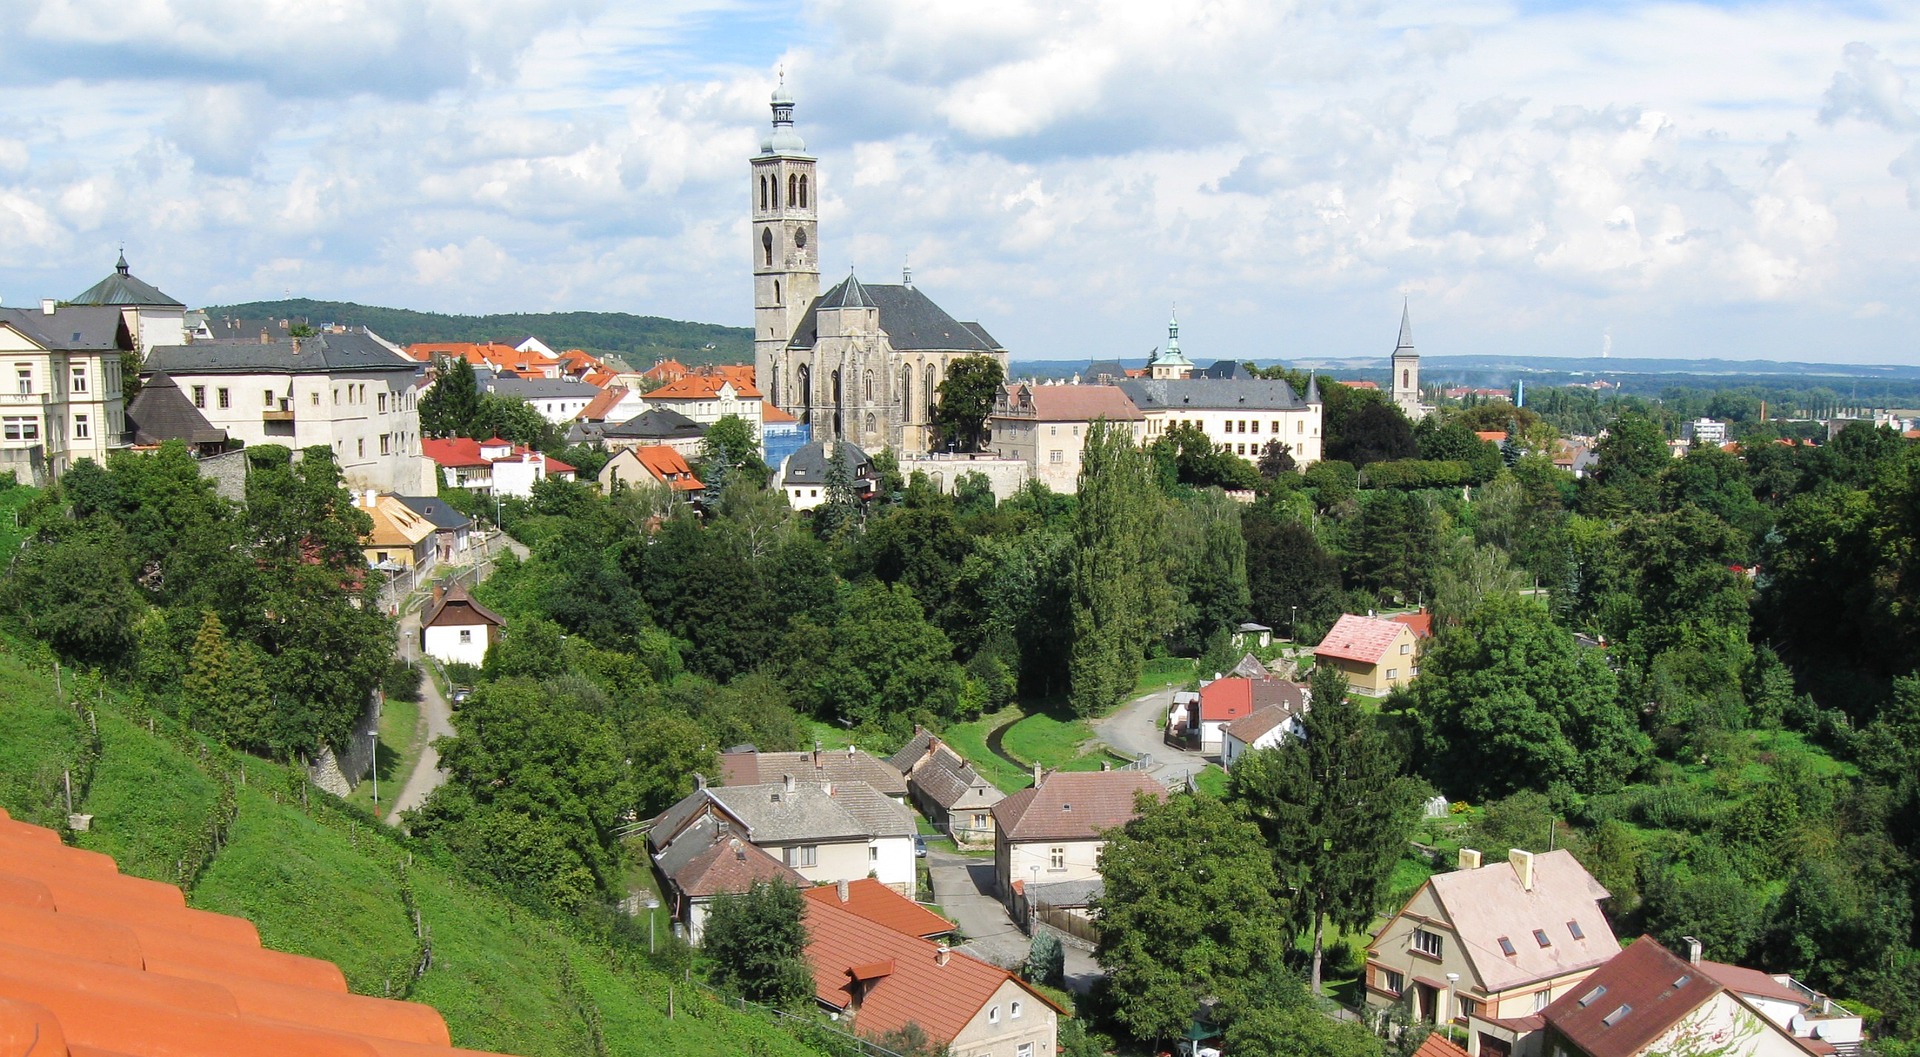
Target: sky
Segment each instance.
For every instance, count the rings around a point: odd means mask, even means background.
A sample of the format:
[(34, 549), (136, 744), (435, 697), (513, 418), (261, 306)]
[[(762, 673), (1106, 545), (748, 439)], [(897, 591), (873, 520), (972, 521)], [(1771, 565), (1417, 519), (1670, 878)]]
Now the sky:
[(192, 306), (300, 296), (444, 312), (615, 310), (742, 326), (751, 323), (749, 172), (781, 70), (796, 101), (796, 127), (819, 162), (821, 278), (895, 282), (909, 262), (917, 286), (957, 317), (980, 321), (1019, 360), (1145, 357), (1177, 311), (1189, 358), (1314, 360), (1389, 354), (1406, 304), (1423, 354), (1717, 356), (1876, 364), (1920, 359), (1920, 6), (1908, 2), (1680, 3), (1631, 0), (805, 0), (0, 0), (0, 305), (73, 296), (109, 272), (122, 244), (136, 274)]

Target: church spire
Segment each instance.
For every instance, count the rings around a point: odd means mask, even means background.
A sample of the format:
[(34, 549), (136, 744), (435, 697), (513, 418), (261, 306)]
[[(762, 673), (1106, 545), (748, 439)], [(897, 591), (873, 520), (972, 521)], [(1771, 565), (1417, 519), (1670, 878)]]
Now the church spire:
[(784, 82), (784, 73), (782, 69), (776, 89), (771, 93), (772, 128), (768, 136), (763, 139), (761, 146), (763, 154), (790, 154), (805, 155), (805, 142), (793, 128), (794, 101)]
[(124, 244), (120, 248), (119, 256), (116, 265), (116, 270), (120, 276), (128, 276), (130, 273), (130, 268), (124, 254)]
[(1414, 346), (1411, 334), (1410, 317), (1410, 304), (1408, 299), (1403, 298), (1403, 315), (1400, 327), (1396, 350), (1412, 350)]
[(1183, 355), (1178, 342), (1179, 326), (1177, 318), (1177, 305), (1168, 324), (1168, 340), (1164, 350), (1158, 352), (1149, 359), (1148, 372), (1150, 378), (1157, 380), (1188, 378), (1193, 373), (1194, 365)]

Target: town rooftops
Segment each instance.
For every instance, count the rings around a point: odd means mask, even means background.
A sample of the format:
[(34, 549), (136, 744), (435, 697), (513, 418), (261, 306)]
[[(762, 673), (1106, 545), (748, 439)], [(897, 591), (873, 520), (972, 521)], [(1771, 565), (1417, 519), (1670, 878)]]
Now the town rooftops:
[[(1714, 975), (1665, 949), (1650, 937), (1644, 935), (1552, 1003), (1543, 1013), (1547, 1024), (1589, 1057), (1628, 1057), (1641, 1052), (1714, 996), (1728, 990)], [(1809, 1053), (1830, 1053), (1832, 1048), (1816, 1049), (1803, 1039), (1792, 1040)], [(1767, 1019), (1754, 1009), (1756, 1022)]]
[(184, 304), (131, 274), (123, 252), (116, 263), (115, 271), (82, 293), (70, 299), (70, 304), (84, 306), (116, 306), (175, 308), (184, 309)]
[(436, 496), (427, 497), (402, 495), (397, 493), (386, 493), (434, 525), (437, 530), (456, 530), (470, 527), (472, 523), (470, 518), (455, 509), (444, 500)]
[(1041, 783), (1010, 795), (993, 806), (992, 812), (997, 829), (1011, 842), (1051, 840), (1089, 840), (1136, 817), (1135, 799), (1139, 792), (1161, 797), (1166, 789), (1155, 779), (1142, 771), (1093, 771), (1085, 772), (1056, 772), (1044, 775)]
[(65, 306), (49, 314), (40, 309), (0, 308), (0, 324), (21, 334), (44, 350), (99, 351), (126, 350), (132, 348), (132, 341), (119, 308), (92, 306)]
[(191, 446), (206, 444), (224, 444), (228, 438), (226, 431), (212, 426), (165, 372), (155, 372), (144, 380), (140, 391), (125, 409), (128, 430), (132, 431), (136, 445), (157, 445), (169, 440), (179, 440)]
[(1538, 854), (1514, 851), (1506, 861), (1435, 875), (1427, 882), (1457, 932), (1462, 949), (1488, 992), (1500, 991), (1600, 965), (1621, 949), (1598, 904), (1610, 894), (1564, 849)]
[(938, 745), (925, 764), (913, 772), (912, 779), (922, 795), (944, 809), (951, 809), (970, 797), (978, 809), (1003, 799), (1003, 794), (983, 778), (960, 756), (944, 745)]
[(1182, 379), (1139, 379), (1120, 382), (1116, 385), (1141, 411), (1234, 410), (1302, 410), (1308, 406), (1284, 379), (1220, 379), (1203, 377)]
[(420, 372), (425, 369), (363, 331), (322, 332), (303, 338), (289, 338), (264, 344), (212, 342), (154, 347), (145, 366), (148, 371), (163, 371), (176, 376), (218, 374), (276, 374), (303, 375), (372, 372)]
[(1377, 664), (1386, 657), (1388, 652), (1406, 625), (1392, 620), (1348, 614), (1343, 614), (1315, 649), (1315, 657), (1339, 659), (1366, 664)]
[(432, 607), (422, 622), (422, 627), (449, 626), (471, 626), (485, 624), (505, 626), (504, 618), (470, 597), (464, 585), (456, 584)]
[(612, 411), (630, 392), (626, 387), (616, 385), (608, 387), (598, 393), (576, 416), (580, 422), (603, 422)]
[(814, 348), (818, 339), (818, 312), (844, 307), (878, 309), (880, 326), (895, 351), (950, 351), (987, 354), (1006, 351), (977, 323), (957, 321), (914, 286), (863, 284), (851, 276), (818, 297), (808, 308), (791, 339), (791, 348)]
[(731, 386), (734, 390), (735, 397), (741, 399), (762, 399), (762, 394), (750, 384), (738, 381), (725, 375), (705, 374), (688, 374), (646, 394), (646, 400), (710, 400), (719, 398), (723, 387)]
[(896, 892), (876, 879), (871, 877), (807, 888), (802, 894), (808, 899), (819, 902), (830, 902), (871, 922), (904, 934), (926, 938), (941, 936), (954, 931), (953, 923)]
[[(735, 836), (714, 832), (710, 829), (704, 834), (688, 834), (675, 841), (674, 851), (686, 844), (693, 854), (669, 873), (671, 879), (684, 895), (695, 898), (746, 891), (759, 881), (777, 881), (804, 888), (808, 883), (804, 877), (763, 850)], [(665, 869), (667, 856), (663, 854), (661, 864)], [(704, 837), (708, 842), (703, 848), (699, 843)]]
[(697, 439), (705, 434), (705, 428), (679, 412), (668, 408), (652, 408), (622, 423), (606, 427), (602, 435), (608, 439), (677, 440)]
[(787, 774), (804, 783), (844, 782), (865, 782), (884, 794), (903, 797), (908, 793), (905, 781), (898, 770), (860, 749), (850, 746), (843, 749), (783, 752), (731, 751), (720, 755), (719, 762), (722, 784), (741, 785), (778, 782)]
[(1040, 386), (1018, 385), (1008, 387), (1005, 408), (996, 408), (995, 414), (1018, 416), (1030, 414), (1037, 421), (1080, 422), (1103, 418), (1112, 421), (1139, 421), (1145, 417), (1121, 389), (1112, 385), (1064, 385)]
[(676, 491), (689, 492), (702, 490), (705, 486), (696, 476), (684, 456), (674, 448), (664, 445), (646, 445), (633, 448), (634, 456), (653, 477)]
[(251, 921), (188, 908), (178, 888), (121, 874), (111, 856), (65, 846), (52, 831), (19, 823), (0, 810), (0, 1039), (15, 1043), (7, 1052), (60, 1057), (87, 1054), (215, 1055), (253, 1053), (299, 1055), (454, 1054), (444, 1019), (429, 1005), (350, 995), (342, 972), (331, 962), (264, 949)]
[(584, 399), (590, 401), (602, 394), (600, 389), (588, 383), (564, 378), (528, 378), (513, 374), (502, 374), (479, 383), (483, 390), (527, 401), (542, 399)]
[(1297, 712), (1305, 702), (1304, 688), (1292, 682), (1271, 678), (1253, 679), (1235, 676), (1212, 680), (1200, 690), (1199, 720), (1203, 722), (1232, 723), (1268, 706), (1279, 705)]
[(831, 900), (808, 898), (803, 919), (808, 938), (806, 956), (813, 975), (817, 1000), (831, 1009), (855, 1012), (854, 1030), (870, 1039), (917, 1023), (936, 1045), (949, 1045), (1002, 987), (1010, 983), (1026, 991), (1031, 1000), (1064, 1013), (1053, 1001), (998, 966), (867, 919)]

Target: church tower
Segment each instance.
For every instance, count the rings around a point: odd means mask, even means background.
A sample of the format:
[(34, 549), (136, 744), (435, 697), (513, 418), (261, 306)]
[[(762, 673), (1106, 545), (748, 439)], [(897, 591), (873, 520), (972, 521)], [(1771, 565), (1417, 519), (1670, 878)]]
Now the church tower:
[(1419, 356), (1414, 346), (1411, 334), (1409, 306), (1403, 301), (1403, 315), (1396, 347), (1392, 355), (1392, 373), (1390, 389), (1390, 399), (1409, 419), (1417, 421), (1424, 416), (1419, 387)]
[(760, 153), (751, 159), (752, 181), (751, 239), (754, 268), (756, 382), (768, 403), (784, 409), (809, 402), (808, 395), (795, 389), (795, 380), (781, 375), (779, 353), (788, 343), (798, 323), (819, 292), (817, 229), (818, 190), (815, 158), (807, 154), (804, 142), (793, 128), (793, 101), (782, 80), (771, 96), (772, 128), (762, 141)]
[(1195, 369), (1194, 364), (1185, 357), (1180, 348), (1178, 339), (1179, 327), (1176, 313), (1168, 323), (1169, 335), (1165, 348), (1150, 358), (1147, 366), (1149, 377), (1155, 380), (1177, 380), (1191, 377)]

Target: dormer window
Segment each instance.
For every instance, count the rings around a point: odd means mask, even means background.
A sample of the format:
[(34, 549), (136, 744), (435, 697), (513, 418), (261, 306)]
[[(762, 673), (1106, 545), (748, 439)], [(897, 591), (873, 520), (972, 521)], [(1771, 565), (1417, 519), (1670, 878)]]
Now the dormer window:
[(1579, 923), (1575, 920), (1568, 920), (1567, 925), (1568, 929), (1573, 939), (1578, 940), (1584, 940), (1584, 932)]
[(1602, 1019), (1602, 1025), (1606, 1027), (1612, 1027), (1629, 1014), (1632, 1010), (1631, 1005), (1624, 1004)]
[(1515, 956), (1516, 952), (1515, 948), (1509, 937), (1503, 936), (1498, 938), (1498, 944), (1503, 954), (1509, 957)]
[(1534, 937), (1541, 948), (1545, 948), (1551, 946), (1551, 942), (1544, 930), (1537, 929), (1533, 931)]

